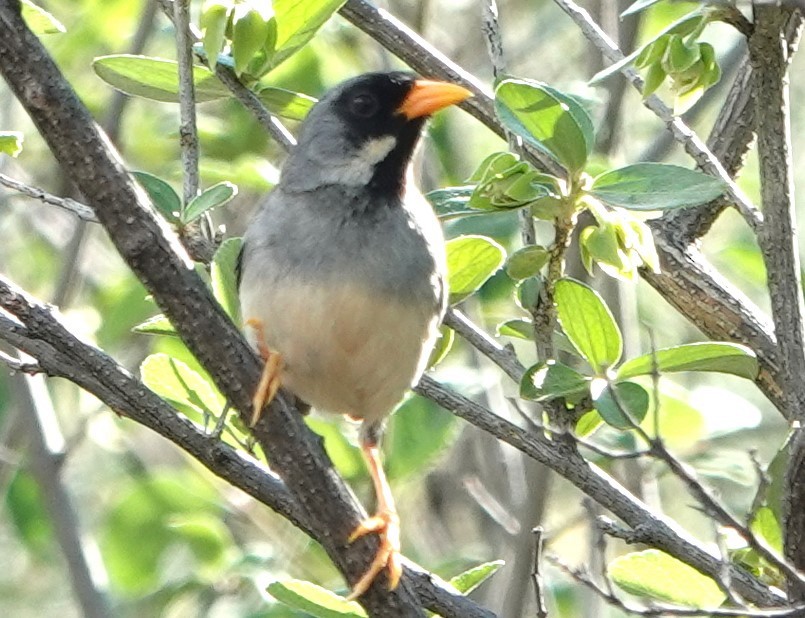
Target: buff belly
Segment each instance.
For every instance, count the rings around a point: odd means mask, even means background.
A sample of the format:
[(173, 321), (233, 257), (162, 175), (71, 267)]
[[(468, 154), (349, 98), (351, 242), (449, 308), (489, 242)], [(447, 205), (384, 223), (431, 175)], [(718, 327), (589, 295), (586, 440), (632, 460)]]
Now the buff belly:
[[(340, 413), (374, 422), (388, 414), (422, 372), (438, 332), (438, 319), (433, 301), (427, 304), (388, 298), (357, 283), (291, 285), (279, 283), (266, 290), (255, 290), (242, 296), (243, 321), (256, 317), (263, 325), (266, 341), (271, 350), (281, 353), (284, 363), (282, 385), (320, 411)], [(254, 344), (254, 331), (246, 333)]]

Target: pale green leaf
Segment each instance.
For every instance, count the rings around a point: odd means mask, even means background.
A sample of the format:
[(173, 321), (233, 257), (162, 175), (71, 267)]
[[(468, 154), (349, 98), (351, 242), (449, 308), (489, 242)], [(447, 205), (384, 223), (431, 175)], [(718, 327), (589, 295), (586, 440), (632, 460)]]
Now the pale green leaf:
[(563, 278), (556, 282), (554, 292), (558, 318), (563, 330), (576, 349), (590, 365), (596, 373), (601, 375), (621, 358), (623, 344), (620, 331), (609, 309), (599, 295), (588, 286), (570, 278)]
[(574, 174), (582, 170), (592, 149), (594, 138), (592, 122), (586, 111), (576, 100), (540, 82), (520, 79), (507, 79), (500, 83), (495, 92), (495, 104), (497, 114), (506, 127), (529, 143), (552, 157)]
[(358, 603), (351, 601), (347, 601), (342, 597), (310, 582), (292, 579), (288, 579), (274, 582), (268, 586), (267, 590), (273, 597), (291, 607), (304, 612), (314, 618), (366, 618), (366, 614)]
[(210, 187), (194, 198), (181, 213), (180, 219), (183, 224), (187, 224), (193, 222), (209, 210), (222, 205), (228, 202), (237, 194), (238, 190), (236, 186), (230, 182), (224, 181)]
[(471, 568), (458, 575), (451, 578), (449, 583), (455, 587), (458, 591), (465, 595), (471, 592), (506, 564), (504, 560), (495, 560)]
[(50, 13), (41, 7), (28, 0), (21, 0), (21, 13), (27, 25), (32, 32), (37, 35), (61, 33), (67, 32), (65, 26)]
[(487, 237), (468, 235), (452, 239), (446, 242), (448, 274), (448, 284), (450, 304), (455, 304), (463, 300), (478, 290), (501, 266), (505, 259), (505, 250), (495, 241)]
[(145, 334), (158, 335), (179, 336), (175, 328), (166, 316), (162, 314), (159, 314), (132, 328), (132, 331), (135, 332)]
[(210, 382), (183, 362), (166, 354), (159, 353), (151, 355), (144, 360), (140, 367), (141, 377), (147, 387), (165, 399), (175, 404), (187, 406), (201, 412), (217, 414), (223, 410), (225, 403), (223, 396), (212, 386)]
[(242, 244), (242, 238), (231, 238), (224, 241), (217, 250), (213, 258), (210, 272), (213, 291), (214, 295), (229, 317), (238, 325), (240, 324), (238, 287), (237, 282), (236, 267)]
[(16, 158), (22, 150), (24, 137), (22, 132), (14, 131), (0, 131), (0, 154), (5, 154)]
[(652, 549), (621, 556), (613, 560), (608, 566), (608, 574), (616, 584), (626, 592), (656, 600), (698, 608), (718, 608), (725, 599), (725, 595), (714, 580), (675, 558), (656, 549)]
[(723, 342), (702, 342), (682, 345), (662, 349), (628, 360), (619, 367), (617, 375), (621, 379), (642, 375), (650, 375), (656, 370), (659, 374), (684, 371), (707, 371), (731, 374), (751, 380), (755, 379), (759, 370), (757, 358), (753, 351), (742, 345)]

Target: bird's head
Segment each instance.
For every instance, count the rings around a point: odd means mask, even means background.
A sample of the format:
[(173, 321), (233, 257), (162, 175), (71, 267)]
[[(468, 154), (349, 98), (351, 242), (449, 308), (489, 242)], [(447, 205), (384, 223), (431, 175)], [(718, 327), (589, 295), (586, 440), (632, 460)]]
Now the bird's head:
[(299, 142), (283, 169), (282, 182), (286, 189), (306, 191), (325, 185), (362, 186), (377, 194), (399, 194), (403, 186), (405, 172), (427, 117), (438, 110), (472, 96), (469, 90), (455, 84), (418, 79), (411, 74), (402, 72), (366, 73), (334, 87), (311, 110), (300, 131)]

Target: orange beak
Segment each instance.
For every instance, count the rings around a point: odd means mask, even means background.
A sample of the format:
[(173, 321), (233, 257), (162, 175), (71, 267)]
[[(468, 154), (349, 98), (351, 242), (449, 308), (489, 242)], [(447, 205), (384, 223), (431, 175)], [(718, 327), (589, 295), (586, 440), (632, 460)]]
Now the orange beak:
[(415, 81), (411, 90), (396, 111), (403, 115), (409, 120), (432, 114), (446, 107), (463, 101), (472, 96), (472, 92), (461, 86), (451, 83), (420, 79)]

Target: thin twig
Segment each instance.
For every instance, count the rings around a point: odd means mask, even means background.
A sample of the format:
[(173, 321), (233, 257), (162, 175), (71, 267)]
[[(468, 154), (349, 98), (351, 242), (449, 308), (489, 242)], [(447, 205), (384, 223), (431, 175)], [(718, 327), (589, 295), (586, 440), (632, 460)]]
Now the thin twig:
[(196, 106), (193, 73), (192, 45), (194, 41), (190, 33), (189, 0), (173, 0), (174, 23), (176, 36), (178, 67), (180, 113), (181, 121), (179, 131), (182, 163), (183, 167), (183, 196), (185, 205), (189, 204), (198, 194), (199, 188), (199, 148), (196, 124)]
[(39, 363), (27, 361), (24, 361), (20, 358), (7, 354), (0, 349), (0, 361), (4, 364), (13, 372), (19, 372), (34, 375), (43, 371)]
[(531, 575), (535, 596), (537, 618), (548, 618), (548, 613), (544, 595), (544, 584), (542, 572), (542, 559), (543, 549), (544, 529), (540, 526), (536, 526), (532, 530), (534, 540), (533, 561)]
[(83, 220), (97, 223), (98, 220), (91, 207), (84, 204), (68, 198), (61, 198), (53, 195), (39, 188), (31, 186), (0, 173), (0, 184), (5, 186), (18, 192), (47, 204), (56, 206), (70, 212)]

